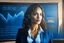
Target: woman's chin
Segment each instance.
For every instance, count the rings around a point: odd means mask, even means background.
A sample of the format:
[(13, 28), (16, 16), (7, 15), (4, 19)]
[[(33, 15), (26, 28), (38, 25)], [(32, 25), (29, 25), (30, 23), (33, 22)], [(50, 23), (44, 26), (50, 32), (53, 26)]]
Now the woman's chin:
[(37, 24), (40, 24), (40, 22), (37, 22)]

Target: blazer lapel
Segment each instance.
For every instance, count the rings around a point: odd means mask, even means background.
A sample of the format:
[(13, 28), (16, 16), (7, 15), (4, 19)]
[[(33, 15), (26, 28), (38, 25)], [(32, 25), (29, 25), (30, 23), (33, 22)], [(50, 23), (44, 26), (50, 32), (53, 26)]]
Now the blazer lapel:
[(44, 32), (41, 32), (40, 35), (41, 43), (44, 42)]

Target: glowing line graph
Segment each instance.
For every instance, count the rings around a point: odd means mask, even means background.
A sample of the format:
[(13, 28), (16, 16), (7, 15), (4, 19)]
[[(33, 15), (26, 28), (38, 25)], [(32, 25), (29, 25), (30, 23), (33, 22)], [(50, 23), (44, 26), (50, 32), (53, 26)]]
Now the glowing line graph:
[(3, 16), (4, 15), (0, 13), (0, 18), (6, 23), (10, 20), (11, 20), (18, 17), (19, 16), (24, 16), (24, 12), (22, 11), (18, 12), (20, 13), (13, 15), (15, 16), (11, 16), (8, 12), (7, 19)]

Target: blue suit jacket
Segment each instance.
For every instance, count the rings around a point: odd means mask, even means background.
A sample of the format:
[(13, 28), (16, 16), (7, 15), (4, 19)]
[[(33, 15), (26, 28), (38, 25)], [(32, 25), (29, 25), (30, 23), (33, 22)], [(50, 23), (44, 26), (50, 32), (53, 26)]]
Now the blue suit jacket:
[[(28, 43), (27, 40), (28, 33), (28, 29), (24, 28), (23, 29), (19, 29), (17, 35), (16, 39), (16, 43)], [(41, 43), (53, 43), (53, 36), (52, 32), (51, 32), (47, 30), (46, 31), (45, 33), (41, 33), (40, 35), (41, 41)]]

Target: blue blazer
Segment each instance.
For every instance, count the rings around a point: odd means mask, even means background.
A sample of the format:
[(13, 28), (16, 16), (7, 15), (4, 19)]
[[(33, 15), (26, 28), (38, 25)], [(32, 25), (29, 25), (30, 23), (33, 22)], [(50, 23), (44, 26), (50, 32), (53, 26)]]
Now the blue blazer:
[[(16, 39), (16, 43), (28, 43), (27, 40), (28, 33), (28, 29), (24, 28), (20, 29), (19, 28)], [(53, 36), (52, 32), (51, 32), (47, 30), (46, 31), (46, 32), (40, 34), (41, 43), (53, 43)]]

